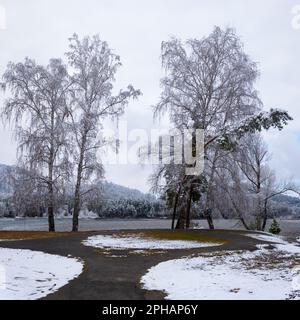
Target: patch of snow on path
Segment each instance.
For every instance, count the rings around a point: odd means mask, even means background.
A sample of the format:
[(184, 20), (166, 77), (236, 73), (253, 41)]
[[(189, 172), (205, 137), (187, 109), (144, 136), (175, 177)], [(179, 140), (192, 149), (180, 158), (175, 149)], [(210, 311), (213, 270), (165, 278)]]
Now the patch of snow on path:
[(184, 249), (197, 248), (217, 246), (223, 245), (221, 243), (201, 242), (196, 241), (174, 240), (161, 240), (153, 238), (148, 238), (140, 236), (122, 237), (113, 236), (107, 235), (95, 235), (97, 236), (92, 236), (82, 242), (84, 245), (89, 246), (100, 248), (120, 250), (131, 249), (137, 250), (146, 249), (160, 249), (164, 250), (177, 249)]
[(83, 263), (77, 259), (54, 255), (36, 251), (16, 249), (0, 248), (0, 300), (36, 300), (56, 291), (60, 288), (65, 285), (71, 280), (79, 276), (83, 269)]
[(163, 262), (149, 269), (147, 273), (142, 277), (141, 282), (144, 288), (150, 290), (157, 290), (164, 291), (167, 295), (167, 299), (232, 300), (261, 300), (265, 299), (272, 300), (295, 299), (300, 299), (300, 287), (293, 287), (293, 281), (295, 280), (294, 267), (300, 264), (300, 248), (291, 244), (277, 244), (273, 250), (266, 249), (267, 245), (258, 245), (259, 250), (252, 252), (215, 252), (211, 254), (197, 257), (191, 257)]

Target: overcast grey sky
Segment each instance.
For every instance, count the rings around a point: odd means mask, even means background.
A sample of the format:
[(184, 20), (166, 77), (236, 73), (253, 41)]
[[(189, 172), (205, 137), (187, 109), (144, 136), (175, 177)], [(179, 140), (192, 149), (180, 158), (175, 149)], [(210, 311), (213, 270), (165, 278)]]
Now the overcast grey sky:
[[(200, 38), (209, 34), (215, 25), (223, 27), (230, 26), (235, 28), (245, 44), (245, 50), (259, 65), (261, 76), (257, 86), (266, 109), (277, 107), (287, 109), (295, 120), (282, 132), (271, 131), (265, 135), (272, 157), (272, 166), (277, 172), (278, 178), (293, 177), (300, 182), (300, 89), (300, 30), (292, 27), (292, 8), (300, 4), (300, 0), (212, 0), (208, 1), (194, 0), (61, 0), (0, 0), (0, 7), (5, 8), (6, 18), (5, 30), (0, 20), (0, 71), (1, 75), (8, 61), (21, 61), (26, 56), (33, 57), (40, 63), (46, 63), (50, 57), (61, 57), (66, 50), (68, 37), (75, 32), (81, 36), (99, 33), (101, 38), (106, 41), (121, 57), (123, 65), (117, 76), (117, 88), (131, 83), (143, 91), (143, 96), (137, 101), (130, 104), (124, 117), (128, 121), (131, 128), (149, 128), (153, 127), (151, 106), (157, 102), (160, 93), (159, 80), (162, 75), (160, 60), (160, 43), (172, 36), (183, 38)], [(148, 190), (147, 177), (151, 171), (150, 167), (129, 166), (110, 166), (106, 168), (106, 178), (111, 181), (144, 190)], [(0, 124), (0, 163), (11, 164), (15, 162), (15, 154), (16, 148), (9, 129)], [(0, 9), (0, 19), (3, 15)]]

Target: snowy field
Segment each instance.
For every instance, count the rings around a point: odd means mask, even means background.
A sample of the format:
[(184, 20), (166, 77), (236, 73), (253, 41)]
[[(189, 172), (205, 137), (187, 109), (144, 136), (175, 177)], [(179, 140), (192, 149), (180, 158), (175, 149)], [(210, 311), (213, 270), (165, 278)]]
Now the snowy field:
[[(171, 221), (166, 219), (80, 219), (80, 230), (85, 231), (110, 230), (142, 229), (169, 229), (171, 225)], [(14, 219), (0, 218), (0, 230), (17, 230), (48, 231), (48, 223), (47, 218), (22, 218)], [(300, 236), (300, 220), (283, 220), (279, 222), (282, 229), (282, 235), (294, 237)], [(219, 229), (243, 229), (237, 220), (221, 220), (215, 220), (215, 226)], [(56, 227), (57, 231), (70, 231), (72, 227), (72, 219), (66, 218), (56, 219)], [(196, 221), (204, 228), (208, 228), (206, 221)]]
[(0, 248), (0, 300), (35, 300), (46, 296), (56, 291), (73, 279), (79, 276), (83, 269), (83, 264), (78, 259), (59, 256), (36, 251), (15, 249)]
[(154, 249), (168, 250), (175, 249), (186, 249), (207, 247), (218, 246), (223, 245), (219, 243), (203, 242), (196, 241), (176, 240), (162, 240), (151, 238), (147, 238), (140, 236), (122, 237), (114, 236), (98, 235), (96, 236), (92, 236), (83, 242), (84, 245), (99, 248), (120, 250), (129, 249), (137, 250)]
[[(160, 290), (165, 292), (168, 299), (200, 299), (204, 300), (208, 299), (217, 300), (261, 300), (265, 299), (272, 300), (295, 299), (300, 299), (300, 247), (296, 245), (265, 235), (268, 242), (277, 242), (272, 244), (273, 249), (269, 249), (268, 245), (258, 245), (258, 250), (251, 252), (242, 251), (234, 252), (217, 252), (202, 255), (195, 257), (188, 257), (180, 259), (163, 262), (153, 267), (142, 277), (141, 282), (144, 288), (150, 290)], [(168, 273), (168, 277), (164, 276)]]

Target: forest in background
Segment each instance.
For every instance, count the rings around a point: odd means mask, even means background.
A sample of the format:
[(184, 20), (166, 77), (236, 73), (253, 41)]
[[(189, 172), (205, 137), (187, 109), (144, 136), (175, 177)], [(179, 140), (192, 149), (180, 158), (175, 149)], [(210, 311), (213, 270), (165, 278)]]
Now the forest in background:
[[(111, 182), (104, 181), (100, 181), (96, 187), (94, 184), (94, 192), (87, 194), (83, 199), (83, 203), (79, 217), (82, 218), (158, 218), (169, 216), (169, 211), (166, 207), (164, 202), (150, 194), (145, 194), (138, 190), (118, 185)], [(24, 185), (20, 185), (20, 181), (16, 177), (17, 168), (10, 166), (0, 164), (0, 217), (47, 217), (47, 194), (28, 184)], [(62, 191), (55, 205), (55, 216), (58, 218), (71, 217), (74, 205), (72, 195), (73, 190), (71, 186), (67, 187)]]
[[(145, 194), (138, 190), (122, 186), (109, 182), (101, 181), (100, 192), (96, 194), (94, 193), (86, 197), (81, 211), (80, 218), (171, 218), (171, 211), (167, 206), (165, 201), (150, 194)], [(21, 195), (15, 188), (11, 174), (15, 171), (15, 167), (0, 164), (0, 217), (36, 217), (47, 216), (46, 209), (45, 195), (35, 195), (34, 190), (28, 189), (26, 193)], [(291, 219), (300, 219), (300, 198), (284, 195), (278, 195), (273, 200), (273, 207), (269, 217)], [(66, 198), (61, 198), (61, 202), (57, 207), (55, 214), (56, 218), (72, 217), (72, 195), (70, 191)], [(192, 219), (204, 219), (202, 215), (197, 213), (197, 208), (192, 208)], [(216, 215), (216, 218), (222, 218), (226, 219), (235, 218), (234, 213)]]

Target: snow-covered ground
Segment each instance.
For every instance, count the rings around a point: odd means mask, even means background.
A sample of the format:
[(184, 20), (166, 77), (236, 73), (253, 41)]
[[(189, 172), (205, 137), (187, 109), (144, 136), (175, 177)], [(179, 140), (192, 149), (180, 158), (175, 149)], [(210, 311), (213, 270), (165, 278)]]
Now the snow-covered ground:
[(300, 248), (298, 242), (298, 238), (296, 239), (297, 243), (289, 243), (288, 241), (284, 240), (284, 237), (278, 235), (274, 235), (269, 233), (260, 233), (262, 234), (254, 233), (249, 233), (251, 234), (246, 234), (246, 236), (259, 240), (266, 241), (264, 242), (277, 243), (276, 248), (284, 252), (290, 253), (293, 254), (300, 254)]
[(107, 235), (99, 235), (95, 236), (92, 236), (82, 242), (84, 245), (89, 246), (108, 249), (108, 248), (117, 250), (132, 249), (136, 250), (145, 249), (160, 249), (164, 250), (177, 249), (184, 249), (197, 248), (217, 246), (223, 245), (221, 243), (201, 242), (196, 241), (174, 240), (161, 240), (153, 238), (149, 238), (141, 236), (134, 236), (126, 237), (114, 235), (113, 236)]
[(300, 247), (296, 245), (285, 242), (285, 243), (274, 244), (274, 249), (270, 250), (267, 245), (258, 245), (258, 250), (251, 252), (242, 251), (236, 252), (216, 252), (195, 257), (190, 257), (163, 262), (153, 267), (142, 277), (141, 282), (144, 288), (150, 290), (159, 290), (164, 291), (167, 295), (167, 299), (204, 299), (221, 300), (238, 300), (253, 299), (261, 300), (266, 299), (271, 300), (294, 299), (300, 299)]
[(79, 276), (83, 269), (83, 263), (77, 259), (54, 255), (36, 251), (16, 249), (0, 248), (0, 300), (34, 300), (44, 297), (65, 285), (71, 280)]
[(287, 242), (281, 236), (277, 236), (267, 233), (250, 233), (248, 234), (244, 234), (248, 237), (252, 237), (251, 238), (259, 240), (268, 242), (275, 243), (287, 244)]

